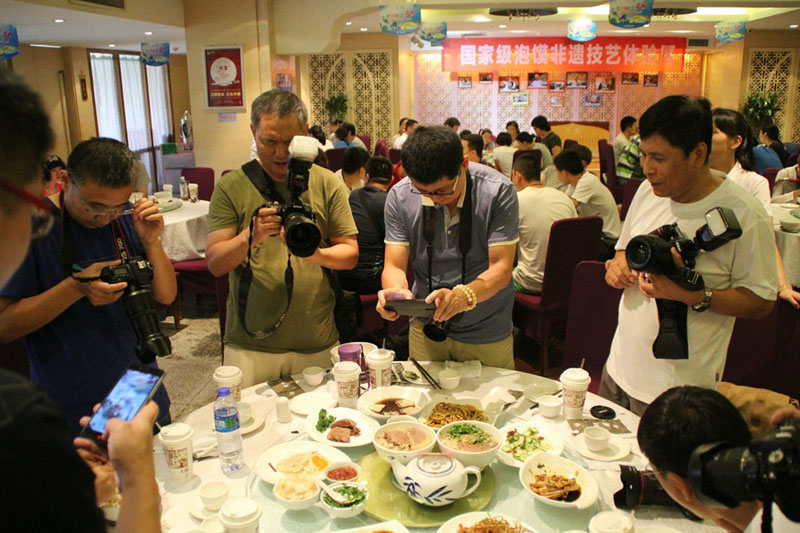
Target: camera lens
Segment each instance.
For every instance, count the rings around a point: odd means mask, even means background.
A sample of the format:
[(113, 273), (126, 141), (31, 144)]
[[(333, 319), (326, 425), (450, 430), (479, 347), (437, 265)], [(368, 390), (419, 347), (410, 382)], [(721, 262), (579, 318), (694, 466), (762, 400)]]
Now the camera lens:
[(674, 272), (676, 269), (671, 253), (672, 243), (659, 236), (653, 235), (640, 235), (631, 239), (625, 250), (626, 260), (630, 269), (642, 272), (648, 272), (668, 275)]
[(637, 270), (644, 270), (650, 261), (653, 253), (653, 249), (649, 237), (651, 236), (637, 236), (632, 239), (626, 248), (626, 259), (630, 268)]
[(321, 241), (321, 234), (318, 227), (310, 219), (299, 212), (292, 212), (284, 219), (285, 237), (286, 243), (290, 251), (295, 255), (299, 257), (310, 257), (318, 247)]
[(442, 342), (446, 340), (450, 329), (450, 320), (442, 322), (438, 321), (433, 321), (423, 326), (423, 333), (431, 340), (435, 342)]

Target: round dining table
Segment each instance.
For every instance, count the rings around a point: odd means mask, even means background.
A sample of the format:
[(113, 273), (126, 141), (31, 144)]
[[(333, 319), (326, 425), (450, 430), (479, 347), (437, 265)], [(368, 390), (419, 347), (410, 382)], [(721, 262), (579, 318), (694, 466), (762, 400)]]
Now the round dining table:
[[(589, 392), (582, 417), (590, 419), (589, 409), (595, 405), (611, 406), (617, 413), (616, 419), (630, 431), (618, 435), (630, 444), (631, 453), (619, 461), (595, 461), (579, 454), (575, 445), (576, 435), (562, 415), (552, 419), (544, 418), (522, 392), (530, 386), (555, 392), (561, 387), (558, 382), (537, 375), (484, 366), (479, 377), (463, 378), (457, 388), (451, 391), (431, 390), (430, 386), (408, 385), (422, 389), (435, 399), (437, 394), (445, 393), (456, 398), (500, 399), (503, 407), (495, 423), (498, 428), (513, 422), (530, 422), (538, 427), (545, 426), (560, 433), (566, 445), (562, 455), (589, 470), (598, 482), (600, 493), (597, 503), (584, 510), (558, 508), (538, 502), (520, 483), (518, 469), (495, 460), (490, 466), (495, 480), (494, 493), (484, 511), (508, 515), (530, 526), (539, 533), (559, 532), (569, 530), (587, 531), (590, 519), (599, 512), (615, 509), (613, 494), (621, 488), (619, 463), (645, 469), (648, 463), (636, 443), (638, 416)], [(196, 459), (193, 465), (194, 478), (181, 485), (173, 485), (169, 478), (163, 451), (156, 437), (154, 446), (156, 473), (162, 495), (162, 523), (165, 532), (174, 533), (201, 531), (201, 521), (191, 515), (190, 506), (197, 511), (199, 505), (199, 486), (210, 481), (225, 481), (229, 487), (231, 498), (246, 497), (256, 501), (261, 509), (260, 532), (319, 532), (349, 530), (357, 527), (371, 532), (370, 526), (383, 521), (363, 513), (353, 518), (333, 520), (323, 509), (315, 506), (302, 511), (288, 511), (275, 498), (270, 485), (261, 480), (256, 471), (256, 461), (264, 451), (278, 444), (309, 439), (305, 431), (305, 418), (294, 414), (289, 422), (279, 423), (276, 418), (277, 394), (265, 383), (243, 390), (242, 399), (253, 405), (254, 416), (265, 419), (258, 429), (243, 435), (245, 467), (234, 475), (223, 475), (218, 458)], [(687, 533), (725, 531), (710, 522), (695, 522), (685, 519), (676, 507), (640, 507), (630, 514), (636, 528), (656, 525)], [(194, 430), (195, 449), (213, 439), (213, 404), (208, 404), (189, 414), (185, 420)], [(336, 392), (330, 373), (319, 387), (308, 387), (299, 375), (294, 378), (304, 391), (320, 390)], [(374, 451), (370, 444), (361, 447), (340, 449), (354, 461)], [(417, 528), (408, 526), (404, 531), (433, 532), (437, 527)], [(436, 376), (438, 363), (423, 363)], [(381, 494), (371, 491), (368, 498), (381, 498)]]
[(161, 237), (163, 247), (167, 256), (174, 262), (204, 258), (208, 231), (208, 215), (210, 202), (202, 200), (191, 202), (187, 200), (181, 200), (179, 207), (163, 211), (164, 227)]
[(800, 287), (800, 232), (792, 232), (782, 229), (780, 223), (783, 219), (800, 223), (800, 219), (792, 214), (793, 211), (800, 213), (800, 205), (793, 203), (786, 204), (772, 204), (773, 219), (776, 241), (779, 250), (783, 261), (787, 282), (794, 287)]

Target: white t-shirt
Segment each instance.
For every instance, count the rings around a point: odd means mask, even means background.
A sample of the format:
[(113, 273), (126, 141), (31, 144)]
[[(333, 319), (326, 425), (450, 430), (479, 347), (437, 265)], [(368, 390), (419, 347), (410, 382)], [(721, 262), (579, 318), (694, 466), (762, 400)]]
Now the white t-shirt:
[[(784, 168), (777, 173), (775, 181), (776, 185), (780, 180), (793, 179), (798, 179), (798, 164), (793, 166)], [(791, 202), (794, 198), (793, 192), (782, 194), (776, 194), (772, 196), (771, 201), (773, 203), (784, 203)]]
[[(773, 533), (800, 533), (800, 523), (790, 521), (780, 510), (776, 503), (772, 503), (772, 529)], [(763, 510), (759, 510), (754, 517), (743, 533), (760, 533)]]
[(542, 170), (541, 175), (541, 180), (544, 186), (556, 189), (562, 192), (566, 192), (570, 186), (562, 182), (558, 177), (558, 173), (556, 168), (554, 165)]
[[(695, 270), (703, 276), (706, 286), (717, 289), (744, 287), (763, 299), (775, 300), (777, 292), (777, 267), (774, 250), (774, 235), (772, 225), (758, 201), (730, 180), (724, 180), (713, 192), (698, 202), (683, 204), (655, 196), (648, 180), (641, 183), (625, 220), (616, 248), (623, 251), (633, 236), (649, 233), (662, 225), (677, 222), (684, 235), (694, 236), (698, 228), (705, 224), (705, 213), (715, 207), (723, 206), (734, 210), (743, 231), (742, 236), (710, 252), (699, 252)], [(647, 298), (641, 293), (637, 284), (624, 290), (619, 307), (619, 319), (606, 367), (611, 378), (631, 397), (649, 404), (661, 393), (674, 386), (689, 385), (717, 389), (721, 379), (735, 318), (708, 310), (704, 312), (687, 311), (689, 359), (656, 359), (652, 353), (652, 345), (658, 333), (659, 325), (656, 300)]]
[(629, 140), (624, 134), (620, 132), (613, 142), (613, 147), (615, 163), (618, 159), (623, 150), (628, 146)]
[(555, 189), (546, 187), (527, 187), (518, 193), (519, 211), (519, 258), (518, 263), (512, 274), (515, 281), (529, 291), (537, 292), (541, 291), (551, 225), (558, 220), (577, 217), (577, 212), (571, 200), (563, 193)]
[(541, 167), (543, 170), (553, 165), (553, 157), (550, 151), (545, 144), (541, 143), (533, 143), (533, 149), (540, 151), (541, 155)]
[(603, 223), (603, 235), (615, 240), (620, 234), (622, 226), (616, 202), (608, 188), (593, 173), (585, 172), (581, 177), (575, 187), (568, 186), (566, 194), (579, 203), (576, 211), (582, 216), (600, 216)]
[(392, 145), (393, 150), (394, 149), (402, 149), (403, 145), (407, 139), (408, 138), (408, 134), (404, 133), (403, 134), (396, 138)]
[(510, 179), (513, 166), (513, 155), (518, 149), (508, 146), (497, 146), (493, 152), (493, 155), (497, 170), (503, 173), (506, 177)]
[(768, 215), (772, 217), (771, 201), (768, 180), (762, 176), (754, 172), (744, 170), (740, 163), (737, 161), (733, 168), (728, 172), (727, 177), (753, 195), (764, 207)]
[(355, 136), (352, 141), (351, 140), (353, 146), (359, 147), (365, 150), (367, 150), (367, 148), (364, 142), (357, 136)]

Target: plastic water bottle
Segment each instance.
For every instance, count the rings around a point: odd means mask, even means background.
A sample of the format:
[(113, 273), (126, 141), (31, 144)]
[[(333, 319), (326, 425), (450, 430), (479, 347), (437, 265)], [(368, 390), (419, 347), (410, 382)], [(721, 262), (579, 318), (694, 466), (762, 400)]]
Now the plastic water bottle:
[(181, 200), (188, 200), (189, 198), (188, 183), (185, 177), (181, 175), (180, 180), (180, 188)]
[(230, 473), (237, 471), (243, 466), (243, 444), (241, 435), (237, 401), (231, 396), (229, 387), (220, 387), (214, 405), (215, 428), (217, 435), (220, 462), (223, 472)]

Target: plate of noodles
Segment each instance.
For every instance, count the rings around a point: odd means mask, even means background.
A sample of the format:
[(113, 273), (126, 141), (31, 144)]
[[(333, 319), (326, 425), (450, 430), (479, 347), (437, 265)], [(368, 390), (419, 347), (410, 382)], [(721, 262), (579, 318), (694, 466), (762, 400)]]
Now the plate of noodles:
[(456, 397), (450, 395), (436, 394), (419, 416), (419, 420), (436, 431), (448, 423), (471, 420), (494, 424), (502, 408), (502, 402), (485, 403), (480, 398)]
[(301, 475), (315, 477), (322, 477), (323, 472), (328, 465), (335, 462), (350, 462), (349, 457), (341, 451), (329, 445), (312, 441), (292, 441), (273, 446), (265, 451), (258, 457), (256, 465), (256, 472), (263, 481), (269, 484), (274, 484), (283, 477)]
[(503, 514), (483, 511), (466, 513), (455, 517), (447, 521), (438, 529), (437, 533), (536, 533), (533, 528), (512, 517)]

